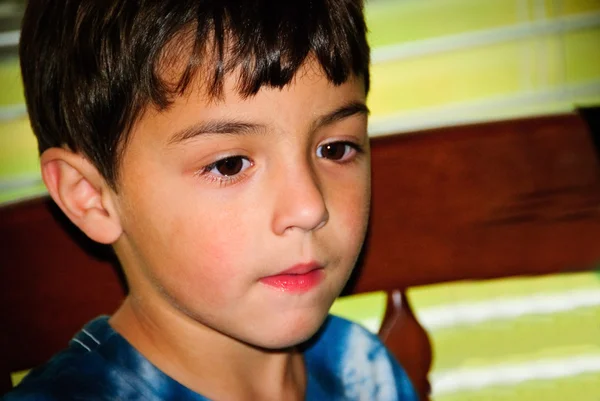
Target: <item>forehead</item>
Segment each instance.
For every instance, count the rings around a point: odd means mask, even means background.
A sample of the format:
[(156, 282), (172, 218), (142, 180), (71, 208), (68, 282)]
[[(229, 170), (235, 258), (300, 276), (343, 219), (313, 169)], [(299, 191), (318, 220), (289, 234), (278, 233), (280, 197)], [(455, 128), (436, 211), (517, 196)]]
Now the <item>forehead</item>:
[[(132, 134), (137, 136), (142, 132), (146, 135), (159, 132), (163, 140), (168, 143), (170, 134), (180, 131), (201, 121), (214, 120), (225, 120), (253, 123), (282, 130), (307, 127), (314, 123), (318, 118), (339, 108), (352, 103), (362, 105), (366, 111), (364, 82), (361, 78), (352, 75), (342, 85), (336, 85), (328, 80), (319, 63), (312, 57), (307, 59), (288, 84), (281, 88), (263, 86), (256, 94), (247, 96), (240, 91), (240, 75), (237, 70), (225, 76), (223, 80), (223, 90), (218, 97), (213, 96), (201, 73), (197, 74), (183, 93), (174, 96), (170, 105), (163, 109), (153, 105), (149, 106), (134, 127)], [(182, 71), (176, 69), (182, 65), (172, 64), (173, 69), (166, 73), (175, 78)]]

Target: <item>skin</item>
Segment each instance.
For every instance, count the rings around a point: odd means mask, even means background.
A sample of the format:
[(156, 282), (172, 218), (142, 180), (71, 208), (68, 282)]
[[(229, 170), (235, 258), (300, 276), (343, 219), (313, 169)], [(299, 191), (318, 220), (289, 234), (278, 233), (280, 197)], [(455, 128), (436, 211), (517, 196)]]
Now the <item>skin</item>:
[[(306, 383), (303, 359), (296, 346), (310, 338), (320, 327), (352, 271), (366, 232), (370, 194), (370, 167), (365, 94), (361, 78), (353, 77), (338, 87), (330, 83), (314, 60), (308, 60), (290, 84), (282, 89), (262, 88), (255, 96), (244, 98), (238, 95), (235, 76), (226, 76), (223, 99), (209, 101), (200, 86), (175, 100), (172, 106), (162, 112), (149, 107), (135, 124), (123, 156), (117, 192), (112, 191), (86, 159), (65, 149), (49, 149), (42, 157), (43, 175), (51, 194), (67, 215), (93, 239), (113, 244), (128, 279), (130, 294), (109, 323), (161, 370), (188, 387), (213, 399), (303, 399)], [(265, 284), (261, 279), (303, 263), (315, 263), (321, 268), (319, 284), (305, 291), (288, 291)], [(230, 157), (228, 165), (217, 161)]]

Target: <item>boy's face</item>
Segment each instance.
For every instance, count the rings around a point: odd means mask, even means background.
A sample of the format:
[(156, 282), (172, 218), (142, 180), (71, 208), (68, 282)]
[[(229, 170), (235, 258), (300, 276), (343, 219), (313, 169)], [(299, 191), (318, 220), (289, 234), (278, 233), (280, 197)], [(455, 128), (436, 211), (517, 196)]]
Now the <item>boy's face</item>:
[[(128, 277), (132, 299), (148, 314), (170, 314), (255, 346), (276, 349), (294, 345), (309, 338), (321, 325), (331, 304), (346, 282), (354, 265), (366, 232), (370, 194), (370, 164), (362, 79), (354, 78), (337, 87), (327, 81), (317, 64), (309, 61), (284, 90), (264, 88), (255, 96), (244, 99), (238, 95), (234, 75), (225, 80), (223, 100), (207, 101), (200, 89), (178, 99), (165, 111), (148, 110), (135, 125), (122, 160), (117, 206), (124, 233), (114, 245)], [(301, 274), (283, 274), (289, 269)]]

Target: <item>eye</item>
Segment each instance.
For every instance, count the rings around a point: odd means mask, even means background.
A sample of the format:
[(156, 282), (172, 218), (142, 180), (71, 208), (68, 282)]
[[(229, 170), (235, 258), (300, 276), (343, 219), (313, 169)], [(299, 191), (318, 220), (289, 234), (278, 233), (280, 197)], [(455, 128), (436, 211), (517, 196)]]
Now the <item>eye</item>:
[(318, 157), (327, 159), (335, 161), (345, 161), (349, 159), (355, 155), (359, 150), (358, 145), (348, 142), (333, 142), (322, 145), (318, 147), (316, 152)]
[(213, 174), (217, 176), (226, 177), (231, 177), (240, 174), (251, 166), (251, 162), (247, 158), (240, 156), (232, 156), (217, 161), (205, 167), (204, 170), (205, 172)]

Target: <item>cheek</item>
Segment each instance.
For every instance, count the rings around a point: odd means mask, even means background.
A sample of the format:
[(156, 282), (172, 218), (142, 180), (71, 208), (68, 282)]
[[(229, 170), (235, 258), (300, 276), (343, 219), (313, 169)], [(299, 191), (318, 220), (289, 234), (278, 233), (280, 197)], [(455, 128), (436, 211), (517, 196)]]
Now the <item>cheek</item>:
[(338, 212), (341, 221), (348, 234), (356, 237), (359, 242), (361, 241), (367, 226), (369, 213), (370, 201), (370, 180), (366, 174), (362, 179), (356, 179), (351, 184), (345, 185), (343, 190), (335, 191), (334, 197), (335, 207)]
[(345, 266), (349, 269), (353, 267), (362, 246), (365, 236), (368, 223), (370, 196), (370, 189), (369, 180), (365, 179), (355, 179), (351, 185), (345, 185), (332, 193), (329, 204), (330, 220), (331, 226), (327, 233), (330, 237), (330, 241), (334, 241), (342, 253), (341, 260)]
[(215, 212), (207, 214), (207, 212), (179, 216), (177, 224), (178, 228), (171, 231), (180, 234), (173, 244), (174, 256), (180, 260), (182, 266), (187, 266), (187, 270), (192, 271), (208, 280), (220, 280), (224, 277), (230, 277), (235, 274), (241, 269), (242, 263), (248, 256), (251, 245), (252, 237), (246, 228), (244, 222), (237, 218)]
[[(157, 266), (158, 284), (164, 286), (165, 290), (182, 305), (186, 305), (193, 310), (200, 307), (205, 308), (219, 308), (227, 306), (236, 295), (240, 293), (243, 286), (248, 284), (249, 280), (244, 280), (243, 263), (244, 258), (239, 249), (235, 249), (234, 239), (229, 236), (215, 234), (219, 230), (211, 230), (211, 225), (206, 225), (200, 230), (179, 231), (180, 235), (180, 240), (162, 250), (173, 262), (167, 270)], [(190, 227), (190, 219), (184, 219), (181, 227)]]
[(245, 227), (235, 215), (220, 212), (218, 206), (200, 201), (197, 196), (193, 202), (182, 197), (169, 196), (168, 191), (163, 191), (162, 196), (139, 198), (128, 214), (135, 217), (129, 221), (130, 230), (140, 258), (138, 262), (145, 273), (156, 285), (162, 287), (174, 297), (185, 303), (198, 301), (198, 297), (213, 305), (235, 294), (234, 287), (244, 285), (244, 280), (232, 280), (232, 277), (243, 277), (243, 263), (247, 256), (249, 243), (252, 239)]
[(257, 272), (252, 268), (259, 252), (256, 242), (256, 233), (248, 232), (246, 222), (232, 216), (215, 213), (199, 215), (191, 225), (190, 218), (182, 219), (179, 223), (188, 245), (174, 248), (174, 256), (180, 263), (177, 276), (169, 279), (172, 291), (177, 296), (180, 303), (188, 306), (193, 310), (224, 310), (230, 308), (240, 300), (257, 281)]

